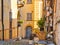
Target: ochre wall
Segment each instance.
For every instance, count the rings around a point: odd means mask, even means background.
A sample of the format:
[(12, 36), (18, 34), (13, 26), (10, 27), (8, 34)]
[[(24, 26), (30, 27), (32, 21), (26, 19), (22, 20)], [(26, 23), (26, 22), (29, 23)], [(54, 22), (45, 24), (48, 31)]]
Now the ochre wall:
[[(4, 5), (3, 3), (4, 7), (3, 5), (4, 10), (3, 13), (4, 17), (3, 15), (4, 19), (3, 17), (4, 29), (4, 40), (9, 40), (9, 36), (10, 24), (10, 19), (9, 21), (10, 13), (12, 8), (11, 7), (11, 1), (13, 0), (5, 0), (3, 1)], [(17, 18), (13, 19), (12, 20), (12, 39), (18, 38), (17, 37)], [(1, 12), (2, 14), (1, 7), (1, 3), (0, 5), (0, 38), (2, 41), (2, 35), (3, 37), (2, 32), (2, 22), (1, 21), (2, 21), (1, 17), (2, 19), (1, 14), (2, 16)], [(14, 0), (17, 1), (15, 2), (16, 4), (15, 3), (14, 6), (16, 6), (16, 7), (17, 10), (17, 6), (16, 3), (17, 4), (16, 2), (17, 2), (18, 1)], [(17, 12), (18, 11), (16, 10), (16, 12), (14, 12), (12, 13), (17, 13)], [(1, 2), (1, 0), (0, 0), (0, 4)], [(14, 14), (16, 15), (18, 14)]]

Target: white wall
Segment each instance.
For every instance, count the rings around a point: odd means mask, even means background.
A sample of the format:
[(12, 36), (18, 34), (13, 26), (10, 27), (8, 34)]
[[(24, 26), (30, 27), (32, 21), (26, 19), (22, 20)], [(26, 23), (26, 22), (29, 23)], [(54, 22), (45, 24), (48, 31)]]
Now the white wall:
[(12, 36), (13, 40), (15, 38), (17, 38), (17, 0), (11, 0), (11, 6), (12, 18)]
[(16, 19), (17, 17), (17, 0), (11, 0), (11, 5), (12, 15), (12, 19)]
[[(17, 0), (11, 0), (11, 8), (12, 16), (13, 22), (12, 23), (12, 27), (16, 27), (17, 25)], [(15, 19), (15, 23), (14, 21)]]

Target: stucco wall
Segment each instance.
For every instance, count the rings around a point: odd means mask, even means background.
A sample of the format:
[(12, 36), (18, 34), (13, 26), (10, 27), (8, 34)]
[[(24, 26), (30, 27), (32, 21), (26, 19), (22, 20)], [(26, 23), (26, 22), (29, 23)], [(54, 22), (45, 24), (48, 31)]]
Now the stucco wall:
[[(21, 20), (23, 20), (23, 24), (22, 24), (22, 27), (20, 29), (22, 33), (21, 33), (22, 37), (25, 37), (26, 36), (26, 28), (27, 26), (31, 26), (32, 27), (32, 31), (34, 29), (34, 26), (35, 25), (34, 22), (36, 22), (36, 25), (37, 25), (37, 22), (40, 19), (34, 20), (36, 17), (38, 18), (39, 16), (38, 14), (39, 14), (39, 12), (40, 10), (38, 9), (38, 4), (36, 4), (37, 5), (37, 8), (38, 10), (35, 12), (35, 1), (40, 1), (40, 0), (36, 0), (34, 1), (34, 0), (32, 0), (32, 3), (31, 4), (27, 4), (27, 0), (25, 0), (25, 3), (24, 6), (20, 8)], [(27, 21), (27, 13), (32, 13), (32, 21)], [(40, 13), (41, 15), (43, 15)], [(41, 7), (41, 8), (43, 8)], [(36, 16), (35, 15), (36, 14)], [(38, 2), (37, 2), (38, 3)], [(41, 10), (42, 11), (42, 10)], [(37, 11), (38, 11), (38, 12)], [(37, 13), (36, 12), (37, 12)], [(35, 13), (35, 14), (34, 14)], [(40, 16), (41, 17), (41, 16)], [(36, 28), (37, 28), (37, 27)]]
[(2, 11), (1, 13), (1, 0), (0, 1), (0, 40), (2, 37), (2, 33), (1, 35), (2, 31), (1, 33), (2, 28), (2, 24), (1, 15)]
[[(10, 22), (9, 18), (10, 16), (10, 12), (12, 12), (12, 17), (13, 15), (12, 19), (12, 36), (11, 34), (12, 38), (12, 39), (17, 38), (17, 18), (14, 18), (13, 14), (14, 15), (17, 16), (17, 0), (3, 0), (3, 17), (4, 29), (4, 38), (5, 40), (9, 40), (9, 34), (10, 26)], [(2, 37), (2, 26), (1, 17), (2, 19), (1, 14), (1, 3), (0, 5), (0, 40)], [(1, 0), (0, 0), (0, 4), (1, 2)], [(13, 2), (14, 2), (14, 3), (13, 4)], [(13, 6), (12, 7), (12, 5), (13, 5)]]
[[(57, 23), (56, 28), (56, 41), (57, 45), (60, 45), (60, 23)], [(58, 19), (59, 21), (60, 19), (60, 0), (57, 0), (56, 12), (56, 23)]]
[[(33, 0), (32, 0), (32, 4), (27, 4), (27, 0), (25, 0), (25, 2), (24, 7), (22, 7), (20, 8), (21, 20), (23, 20), (23, 23), (21, 29), (22, 34), (21, 32), (22, 37), (25, 37), (26, 35), (26, 27), (29, 26), (33, 27), (33, 23), (34, 11), (33, 4)], [(32, 21), (27, 21), (27, 13), (32, 13)]]
[(1, 18), (1, 12), (2, 14), (1, 9), (1, 0), (0, 1), (0, 31), (2, 29)]
[[(11, 0), (11, 6), (12, 18), (12, 39), (18, 38), (17, 37), (17, 0)], [(13, 4), (13, 2), (14, 2), (14, 3)]]
[(3, 3), (4, 1), (3, 6), (4, 4), (3, 11), (3, 18), (4, 16), (3, 20), (4, 18), (3, 24), (4, 22), (4, 39), (7, 40), (9, 39), (9, 23), (10, 25), (9, 21), (9, 17), (10, 13), (9, 15), (10, 9), (10, 1), (8, 0), (4, 0)]

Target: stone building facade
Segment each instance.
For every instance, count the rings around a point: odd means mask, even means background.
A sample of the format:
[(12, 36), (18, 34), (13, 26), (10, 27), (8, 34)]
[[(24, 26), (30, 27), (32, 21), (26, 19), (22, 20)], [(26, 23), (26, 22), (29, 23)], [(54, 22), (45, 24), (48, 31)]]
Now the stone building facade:
[[(19, 9), (18, 7), (19, 10), (18, 10), (20, 13), (20, 20), (24, 21), (23, 22), (19, 31), (19, 34), (21, 32), (20, 36), (21, 34), (23, 38), (27, 38), (32, 34), (34, 30), (38, 31), (39, 30), (37, 25), (37, 21), (40, 20), (41, 16), (42, 18), (43, 12), (43, 1), (41, 0), (24, 0), (25, 3), (24, 6)], [(44, 37), (43, 35), (42, 37)]]

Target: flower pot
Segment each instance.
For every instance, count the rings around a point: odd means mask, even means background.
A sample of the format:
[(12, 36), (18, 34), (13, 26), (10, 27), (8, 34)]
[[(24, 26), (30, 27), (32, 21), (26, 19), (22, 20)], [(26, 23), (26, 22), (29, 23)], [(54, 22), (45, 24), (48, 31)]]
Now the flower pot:
[(44, 28), (42, 27), (41, 26), (40, 31), (44, 31)]

